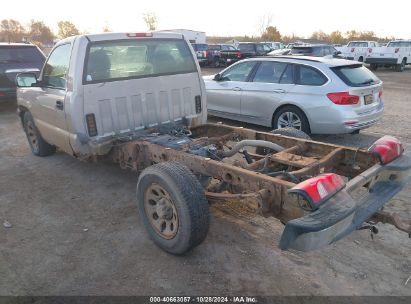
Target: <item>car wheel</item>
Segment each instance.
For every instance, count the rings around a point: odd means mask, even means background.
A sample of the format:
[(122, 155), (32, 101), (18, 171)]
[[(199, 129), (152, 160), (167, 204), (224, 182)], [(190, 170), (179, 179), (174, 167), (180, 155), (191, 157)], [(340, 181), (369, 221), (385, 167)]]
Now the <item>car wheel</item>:
[(219, 68), (220, 66), (220, 58), (219, 57), (215, 57), (214, 60), (214, 66), (215, 68)]
[(48, 156), (54, 154), (56, 151), (56, 147), (47, 143), (42, 137), (40, 133), (35, 125), (34, 120), (30, 112), (24, 112), (23, 121), (23, 125), (32, 153), (37, 156)]
[(162, 249), (172, 254), (179, 255), (183, 254), (200, 244), (205, 238), (207, 234), (209, 225), (209, 214), (208, 203), (202, 187), (199, 182), (190, 170), (178, 163), (174, 162), (165, 162), (148, 167), (140, 175), (137, 185), (137, 199), (140, 216), (145, 227), (154, 243)]
[(274, 116), (273, 121), (273, 129), (280, 129), (288, 127), (297, 129), (302, 131), (308, 134), (310, 133), (310, 127), (307, 119), (304, 113), (298, 108), (294, 106), (285, 106), (278, 111)]
[(395, 71), (399, 72), (403, 72), (405, 69), (406, 61), (404, 58), (402, 62), (400, 63), (402, 64), (397, 64), (395, 68)]
[(378, 69), (378, 65), (373, 63), (374, 64), (370, 64), (370, 69), (374, 71), (376, 71)]
[[(285, 128), (277, 129), (270, 131), (270, 133), (275, 134), (302, 139), (309, 140), (311, 140), (311, 137), (306, 133), (300, 130), (293, 128), (287, 127)], [(268, 148), (262, 147), (257, 147), (256, 149), (256, 153), (260, 155), (265, 155), (272, 152), (272, 150)]]

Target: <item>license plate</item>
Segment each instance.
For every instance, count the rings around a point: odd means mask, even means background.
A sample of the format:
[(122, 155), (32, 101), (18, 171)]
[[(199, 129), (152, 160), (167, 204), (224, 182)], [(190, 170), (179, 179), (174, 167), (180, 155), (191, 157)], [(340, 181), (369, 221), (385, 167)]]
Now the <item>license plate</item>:
[(367, 105), (372, 104), (374, 101), (374, 96), (372, 95), (365, 95), (364, 98), (364, 104)]

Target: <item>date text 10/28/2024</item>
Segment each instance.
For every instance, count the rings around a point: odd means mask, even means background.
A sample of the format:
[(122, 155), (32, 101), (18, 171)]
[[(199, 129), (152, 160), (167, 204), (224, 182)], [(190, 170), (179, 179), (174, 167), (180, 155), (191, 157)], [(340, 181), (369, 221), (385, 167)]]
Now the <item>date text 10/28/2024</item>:
[(225, 297), (226, 296), (218, 297), (206, 296), (186, 297), (180, 296), (182, 297), (150, 297), (150, 303), (258, 303), (257, 297), (251, 297), (247, 296), (245, 297), (241, 296)]

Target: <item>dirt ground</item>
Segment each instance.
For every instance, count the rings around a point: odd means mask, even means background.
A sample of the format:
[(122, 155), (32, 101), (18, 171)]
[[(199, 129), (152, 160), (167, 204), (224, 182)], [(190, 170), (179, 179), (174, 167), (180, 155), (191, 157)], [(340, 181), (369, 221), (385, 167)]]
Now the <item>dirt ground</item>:
[[(378, 224), (380, 233), (372, 240), (368, 231), (357, 231), (339, 242), (320, 251), (305, 253), (291, 251), (283, 252), (277, 246), (283, 227), (276, 219), (265, 219), (242, 211), (241, 206), (233, 209), (231, 205), (213, 206), (210, 230), (206, 241), (184, 257), (176, 257), (163, 252), (150, 241), (138, 217), (135, 198), (136, 175), (110, 164), (83, 163), (62, 153), (46, 158), (35, 157), (31, 153), (15, 112), (15, 102), (0, 103), (0, 295), (239, 295), (411, 295), (411, 279), (406, 286), (407, 279), (411, 276), (411, 238), (387, 225)], [(393, 134), (411, 145), (411, 131), (409, 114), (411, 99), (411, 67), (404, 74), (382, 69), (377, 74), (385, 81), (384, 94), (386, 109), (383, 121), (358, 135), (330, 136), (314, 136), (316, 140), (365, 147), (383, 134)], [(410, 186), (389, 202), (388, 210), (400, 212), (403, 217), (411, 219)], [(3, 226), (5, 219), (11, 224), (11, 229)], [(205, 73), (213, 73), (217, 70), (206, 70)]]

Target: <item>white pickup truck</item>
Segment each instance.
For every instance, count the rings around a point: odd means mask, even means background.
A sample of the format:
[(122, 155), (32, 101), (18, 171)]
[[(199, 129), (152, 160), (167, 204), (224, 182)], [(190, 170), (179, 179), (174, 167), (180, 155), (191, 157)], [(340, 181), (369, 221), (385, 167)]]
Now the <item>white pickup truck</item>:
[(367, 57), (372, 52), (372, 48), (380, 46), (379, 45), (379, 43), (374, 41), (350, 41), (346, 46), (340, 47), (336, 47), (337, 50), (341, 52), (341, 56), (350, 60), (356, 60), (354, 61), (364, 62)]
[(371, 52), (364, 62), (370, 64), (370, 68), (375, 71), (377, 68), (382, 66), (387, 67), (393, 67), (398, 72), (402, 72), (405, 70), (405, 66), (411, 64), (411, 40), (396, 40), (388, 43), (387, 46), (373, 48)]
[[(208, 201), (220, 202), (226, 200), (244, 203), (261, 215), (275, 217), (286, 225), (278, 244), (282, 249), (313, 250), (337, 241), (355, 230), (372, 227), (377, 222), (390, 223), (411, 235), (411, 225), (404, 223), (396, 217), (380, 210), (411, 179), (411, 160), (397, 139), (386, 135), (377, 141), (367, 150), (333, 145), (307, 140), (307, 135), (296, 129), (280, 129), (273, 133), (215, 124), (205, 124), (207, 117), (206, 91), (194, 51), (181, 33), (149, 33), (114, 33), (75, 36), (60, 41), (51, 52), (38, 79), (34, 73), (21, 73), (16, 77), (18, 110), (32, 153), (38, 156), (51, 156), (57, 148), (81, 160), (109, 160), (119, 164), (121, 168), (133, 170), (140, 173), (137, 183), (136, 199), (141, 220), (153, 241), (164, 250), (173, 254), (182, 254), (200, 244), (206, 237), (209, 224)], [(369, 190), (361, 193), (361, 197), (353, 194), (357, 190)]]

